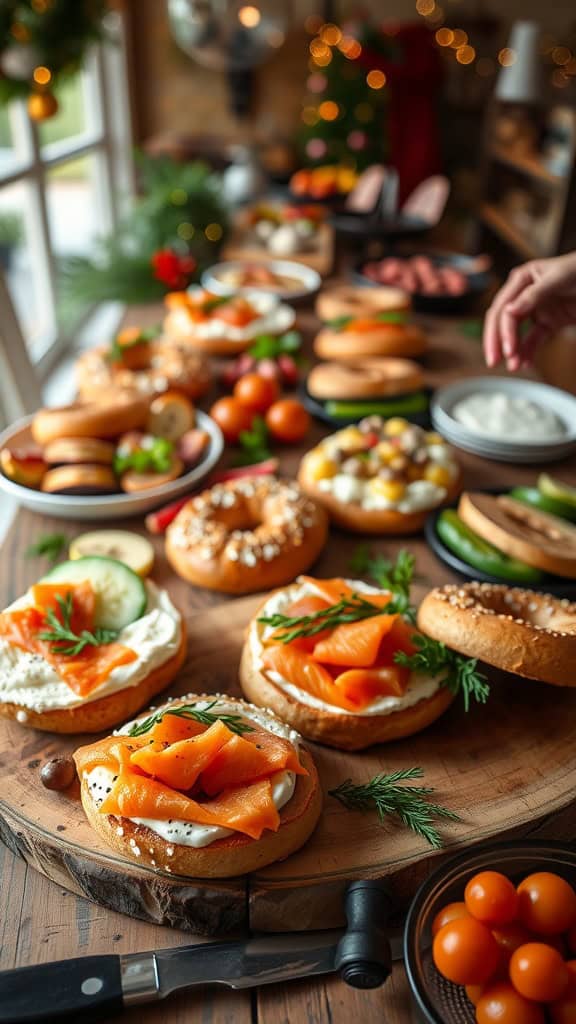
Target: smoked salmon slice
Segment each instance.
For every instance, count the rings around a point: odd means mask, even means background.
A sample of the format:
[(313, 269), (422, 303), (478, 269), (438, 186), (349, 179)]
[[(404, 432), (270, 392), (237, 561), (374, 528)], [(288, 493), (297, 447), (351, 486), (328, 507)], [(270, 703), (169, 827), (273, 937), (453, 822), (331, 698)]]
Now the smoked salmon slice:
[(171, 744), (186, 739), (196, 736), (206, 731), (206, 725), (195, 720), (167, 712), (156, 723), (147, 735), (159, 743)]
[(213, 795), (233, 786), (239, 786), (265, 776), (286, 770), (299, 774), (308, 774), (299, 762), (297, 752), (288, 741), (265, 730), (256, 730), (243, 736), (233, 735), (227, 744), (220, 749), (211, 762), (203, 771), (200, 780), (202, 790), (209, 795)]
[(343, 672), (334, 679), (334, 687), (338, 689), (346, 699), (355, 705), (357, 709), (362, 710), (377, 698), (383, 696), (392, 696), (399, 697), (403, 695), (404, 689), (402, 671), (399, 667), (388, 666), (380, 668), (373, 668), (351, 669)]
[(287, 645), (277, 645), (265, 649), (263, 655), (263, 665), (269, 670), (275, 671), (284, 679), (325, 703), (348, 710), (357, 710), (358, 706), (346, 698), (334, 685), (333, 678), (324, 666), (317, 662), (309, 655), (291, 648)]
[[(355, 592), (348, 582), (341, 578), (319, 579), (306, 576), (299, 576), (298, 582), (305, 583), (314, 588), (315, 591), (332, 605), (337, 603), (344, 598), (350, 598)], [(359, 595), (378, 607), (384, 607), (391, 599), (391, 594), (386, 592), (374, 593), (368, 593), (364, 592)]]
[(99, 807), (101, 813), (133, 818), (156, 820), (176, 819), (206, 825), (225, 827), (244, 833), (254, 839), (259, 839), (265, 829), (277, 830), (279, 826), (279, 815), (272, 798), (272, 787), (269, 779), (261, 780), (241, 789), (227, 790), (214, 800), (201, 803), (154, 780), (146, 778), (123, 766), (110, 793)]
[(132, 764), (174, 789), (185, 791), (191, 789), (202, 772), (214, 759), (222, 748), (236, 737), (221, 720), (217, 720), (205, 731), (197, 736), (177, 741), (165, 747), (155, 742), (149, 743), (133, 753), (130, 760)]
[(417, 649), (414, 644), (412, 639), (417, 632), (415, 627), (406, 622), (398, 615), (391, 629), (382, 639), (375, 664), (378, 665), (389, 665), (394, 664), (394, 656), (400, 650), (408, 655), (414, 654)]
[(326, 638), (321, 640), (315, 645), (312, 656), (314, 660), (322, 663), (355, 668), (367, 668), (373, 665), (376, 660), (382, 640), (394, 625), (398, 616), (382, 614), (369, 618), (339, 625)]
[(144, 735), (139, 737), (119, 736), (109, 736), (88, 745), (78, 748), (74, 753), (73, 757), (79, 774), (90, 771), (94, 768), (100, 766), (108, 767), (116, 773), (122, 764), (129, 765), (132, 753), (149, 742), (149, 735)]
[(104, 644), (97, 646), (88, 645), (76, 655), (62, 654), (52, 642), (40, 639), (40, 634), (51, 628), (46, 620), (46, 612), (52, 609), (61, 623), (62, 613), (57, 597), (65, 598), (71, 592), (73, 601), (70, 623), (75, 635), (85, 630), (92, 631), (94, 626), (94, 593), (89, 583), (85, 581), (77, 584), (38, 584), (32, 588), (33, 606), (0, 614), (0, 635), (5, 637), (9, 643), (33, 654), (38, 654), (53, 667), (62, 680), (80, 697), (85, 697), (105, 681), (116, 667), (133, 662), (138, 656), (131, 648), (118, 643)]
[[(308, 595), (294, 602), (286, 608), (284, 614), (292, 618), (313, 615), (330, 607), (330, 602), (319, 595)], [(289, 642), (288, 646), (304, 651), (311, 652), (314, 648), (319, 639), (329, 635), (329, 631), (325, 630), (310, 637), (299, 637)], [(264, 642), (268, 643), (281, 642), (280, 638), (288, 632), (289, 627), (280, 627)]]

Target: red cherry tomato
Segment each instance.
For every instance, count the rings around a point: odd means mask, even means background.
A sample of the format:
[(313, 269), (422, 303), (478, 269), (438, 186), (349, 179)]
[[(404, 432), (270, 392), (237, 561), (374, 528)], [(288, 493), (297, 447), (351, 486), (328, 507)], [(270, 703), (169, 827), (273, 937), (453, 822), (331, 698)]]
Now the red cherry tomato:
[(529, 876), (520, 883), (517, 890), (519, 898), (518, 915), (521, 922), (533, 932), (539, 935), (557, 935), (572, 928), (576, 923), (576, 894), (571, 885), (558, 875), (548, 872), (539, 872)]
[(543, 943), (533, 942), (519, 947), (512, 955), (509, 966), (510, 979), (516, 991), (528, 999), (540, 1002), (550, 1002), (560, 999), (566, 991), (570, 980), (570, 972), (558, 951)]
[(500, 949), (501, 963), (507, 966), (512, 955), (519, 947), (533, 940), (533, 936), (524, 926), (517, 922), (511, 922), (492, 929), (492, 933)]
[(566, 965), (571, 973), (571, 979), (568, 987), (561, 999), (548, 1005), (547, 1009), (551, 1024), (574, 1024), (576, 1021), (576, 961), (569, 961)]
[(307, 411), (297, 399), (283, 399), (274, 403), (268, 410), (265, 417), (267, 426), (271, 434), (277, 440), (288, 443), (295, 443), (301, 441), (307, 433), (310, 427), (310, 417)]
[(465, 904), (471, 916), (490, 926), (496, 926), (509, 923), (515, 919), (517, 911), (518, 897), (512, 882), (504, 875), (495, 871), (484, 871), (474, 876), (468, 883), (465, 889)]
[(453, 920), (440, 929), (433, 940), (433, 959), (436, 967), (443, 976), (456, 984), (469, 985), (483, 984), (494, 974), (499, 962), (499, 950), (496, 942), (488, 928), (474, 919), (467, 917)]
[(242, 431), (250, 429), (254, 414), (254, 410), (242, 405), (235, 397), (225, 397), (218, 400), (210, 410), (210, 415), (219, 426), (227, 442), (233, 444), (237, 442)]
[(264, 412), (278, 399), (278, 386), (275, 380), (270, 377), (263, 376), (258, 373), (248, 373), (238, 380), (234, 388), (234, 397), (243, 405), (248, 407), (257, 412)]
[(454, 902), (447, 905), (436, 914), (432, 923), (432, 934), (434, 937), (443, 926), (459, 918), (470, 916), (467, 910), (464, 902)]
[(481, 996), (476, 1006), (476, 1024), (545, 1024), (545, 1018), (543, 1010), (536, 1004), (526, 999), (516, 992), (509, 982), (499, 982), (488, 987)]

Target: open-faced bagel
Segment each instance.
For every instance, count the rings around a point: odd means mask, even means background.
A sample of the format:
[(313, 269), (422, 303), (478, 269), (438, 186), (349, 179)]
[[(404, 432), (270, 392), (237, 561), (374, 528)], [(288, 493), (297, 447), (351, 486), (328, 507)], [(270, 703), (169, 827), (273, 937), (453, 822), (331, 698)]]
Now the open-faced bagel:
[(75, 369), (80, 397), (87, 401), (95, 400), (108, 391), (128, 388), (150, 398), (173, 389), (195, 399), (206, 393), (211, 383), (211, 372), (205, 359), (184, 343), (180, 344), (177, 340), (159, 340), (135, 345), (123, 349), (119, 362), (110, 361), (110, 348), (103, 346), (84, 352), (77, 360)]
[(132, 717), (172, 681), (185, 660), (187, 648), (185, 628), (182, 624), (180, 647), (171, 658), (153, 670), (135, 686), (129, 686), (101, 698), (84, 702), (73, 707), (39, 711), (10, 702), (0, 702), (0, 717), (15, 720), (21, 725), (43, 731), (68, 734), (93, 733), (109, 729)]
[(325, 326), (316, 337), (314, 343), (314, 352), (321, 359), (349, 362), (355, 362), (360, 359), (367, 359), (385, 357), (416, 357), (422, 355), (427, 347), (426, 337), (419, 327), (411, 324), (382, 322), (369, 330), (355, 330), (352, 325), (344, 330)]
[[(107, 845), (129, 860), (148, 864), (161, 871), (167, 871), (172, 874), (200, 878), (220, 878), (240, 876), (257, 870), (275, 861), (284, 859), (303, 845), (314, 830), (321, 812), (322, 794), (314, 761), (306, 748), (299, 746), (300, 763), (307, 771), (307, 775), (298, 775), (293, 795), (280, 810), (280, 825), (277, 831), (265, 830), (259, 839), (254, 839), (244, 833), (236, 832), (202, 847), (185, 846), (175, 841), (169, 842), (153, 830), (128, 818), (100, 813), (88, 787), (85, 774), (81, 780), (81, 800), (89, 822)], [(244, 701), (224, 695), (221, 700), (236, 714), (249, 716), (250, 708)], [(201, 696), (188, 695), (170, 703), (172, 708), (178, 704), (205, 699)], [(273, 716), (258, 709), (251, 709), (258, 712), (260, 721), (267, 717), (274, 721)], [(210, 695), (209, 700), (214, 702), (214, 695)]]
[(400, 289), (392, 287), (367, 287), (342, 284), (322, 289), (316, 300), (315, 310), (319, 318), (325, 322), (342, 317), (350, 316), (354, 317), (392, 311), (408, 311), (411, 307), (411, 300), (409, 294)]
[(196, 585), (227, 593), (251, 593), (284, 584), (311, 566), (324, 546), (327, 537), (328, 519), (323, 509), (304, 495), (297, 483), (266, 476), (240, 479), (217, 485), (190, 500), (169, 527), (166, 536), (166, 555), (174, 570), (185, 579)]
[(576, 604), (549, 595), (504, 585), (474, 582), (450, 584), (432, 590), (423, 600), (418, 613), (418, 625), (423, 633), (472, 658), (476, 658), (505, 671), (560, 686), (576, 686)]
[(424, 379), (422, 371), (418, 364), (410, 360), (397, 358), (366, 358), (353, 363), (329, 362), (320, 363), (311, 369), (307, 379), (307, 388), (310, 395), (319, 400), (358, 400), (385, 397), (403, 394), (421, 389), (424, 385)]
[(148, 418), (149, 399), (138, 395), (131, 391), (119, 391), (112, 394), (105, 394), (96, 401), (84, 403), (79, 402), (67, 406), (41, 409), (33, 418), (31, 428), (33, 439), (42, 446), (61, 438), (114, 438), (127, 431), (144, 427)]

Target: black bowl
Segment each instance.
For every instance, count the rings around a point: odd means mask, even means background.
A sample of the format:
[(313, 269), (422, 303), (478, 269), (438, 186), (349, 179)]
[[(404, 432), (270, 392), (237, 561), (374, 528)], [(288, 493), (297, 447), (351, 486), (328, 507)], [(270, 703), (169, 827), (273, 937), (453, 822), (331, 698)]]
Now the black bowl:
[[(440, 315), (461, 313), (467, 310), (487, 288), (490, 282), (489, 272), (475, 270), (476, 258), (456, 253), (440, 252), (428, 253), (406, 252), (400, 251), (386, 254), (380, 258), (385, 258), (389, 255), (403, 259), (418, 255), (427, 255), (436, 267), (450, 267), (461, 271), (468, 276), (469, 289), (461, 295), (429, 295), (417, 292), (411, 293), (413, 307), (416, 312), (436, 314)], [(380, 287), (380, 283), (372, 281), (364, 275), (363, 268), (367, 262), (374, 262), (364, 257), (354, 268), (353, 277), (355, 282), (368, 287)]]
[[(355, 418), (335, 418), (327, 412), (325, 406), (325, 401), (317, 399), (310, 395), (304, 382), (299, 389), (299, 396), (307, 410), (317, 419), (337, 429), (358, 423), (363, 416)], [(422, 387), (418, 392), (425, 392), (428, 399), (428, 409), (407, 415), (398, 413), (409, 422), (420, 426), (427, 430), (431, 428), (429, 409), (430, 402), (433, 392), (431, 388)], [(407, 395), (398, 395), (394, 396), (383, 396), (382, 401), (388, 400), (392, 401), (397, 398), (407, 397)], [(377, 401), (379, 399), (367, 399), (366, 402)]]

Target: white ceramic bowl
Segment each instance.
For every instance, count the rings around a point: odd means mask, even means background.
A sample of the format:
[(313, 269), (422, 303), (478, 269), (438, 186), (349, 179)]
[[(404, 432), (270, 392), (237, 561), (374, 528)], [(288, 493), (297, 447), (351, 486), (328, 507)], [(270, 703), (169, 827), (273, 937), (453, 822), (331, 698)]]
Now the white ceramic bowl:
[[(25, 507), (42, 514), (64, 519), (91, 520), (113, 520), (144, 514), (185, 494), (203, 479), (217, 463), (222, 453), (224, 445), (223, 437), (219, 427), (206, 413), (196, 411), (197, 426), (208, 433), (210, 438), (208, 449), (202, 461), (195, 467), (177, 479), (167, 484), (136, 494), (117, 493), (106, 495), (71, 495), (46, 493), (26, 487), (9, 480), (0, 470), (0, 490), (16, 500)], [(7, 446), (21, 447), (32, 443), (30, 425), (33, 417), (29, 416), (13, 424), (0, 435), (0, 449)]]
[[(294, 301), (313, 295), (320, 289), (322, 281), (317, 271), (303, 264), (294, 261), (282, 260), (261, 261), (262, 265), (274, 273), (294, 278), (300, 282), (300, 286), (294, 290), (278, 288), (263, 288), (262, 291), (276, 295), (280, 298), (290, 301)], [(237, 260), (217, 264), (206, 270), (202, 276), (202, 284), (204, 288), (218, 295), (229, 295), (234, 293), (258, 290), (258, 286), (239, 288), (222, 279), (222, 274), (233, 272), (257, 261), (247, 261)]]

